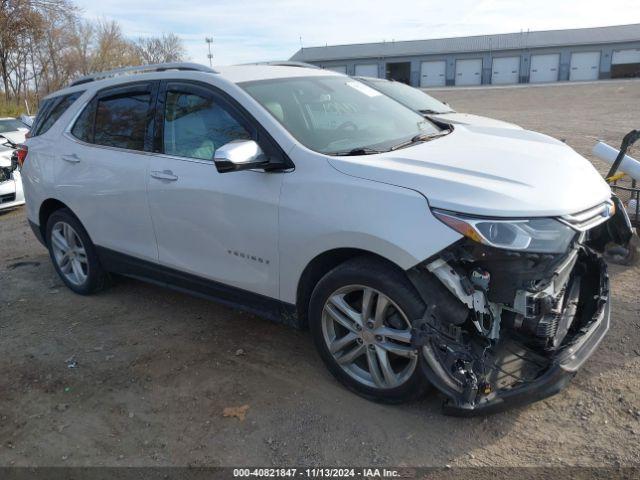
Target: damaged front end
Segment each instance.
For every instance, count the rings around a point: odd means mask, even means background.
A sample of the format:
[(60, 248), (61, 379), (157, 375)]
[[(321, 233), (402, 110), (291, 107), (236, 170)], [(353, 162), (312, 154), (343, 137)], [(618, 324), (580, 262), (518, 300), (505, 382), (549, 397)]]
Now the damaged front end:
[[(632, 230), (624, 228), (624, 209), (615, 209), (615, 199), (586, 212), (553, 220), (559, 224), (512, 221), (516, 226), (510, 232), (505, 225), (509, 222), (492, 222), (503, 236), (490, 234), (489, 220), (465, 217), (447, 212), (434, 212), (438, 217), (464, 234), (464, 238), (410, 271), (409, 276), (428, 306), (422, 319), (414, 320), (412, 343), (421, 350), (426, 362), (425, 375), (446, 397), (445, 412), (454, 415), (470, 415), (491, 413), (519, 404), (529, 403), (553, 395), (562, 389), (599, 344), (609, 328), (609, 285), (606, 265), (599, 252), (608, 241), (628, 241)], [(499, 241), (502, 237), (512, 243), (516, 248), (503, 248)], [(516, 238), (521, 232), (530, 239)]]

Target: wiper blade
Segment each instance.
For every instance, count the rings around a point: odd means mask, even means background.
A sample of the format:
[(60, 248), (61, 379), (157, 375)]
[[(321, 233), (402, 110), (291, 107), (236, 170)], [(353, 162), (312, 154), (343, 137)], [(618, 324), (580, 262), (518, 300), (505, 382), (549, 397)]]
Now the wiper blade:
[(435, 135), (431, 135), (423, 133), (416, 135), (409, 140), (396, 145), (390, 148), (391, 152), (392, 151), (403, 148), (409, 146), (413, 144), (427, 141)]
[(368, 155), (383, 153), (384, 152), (368, 147), (359, 147), (346, 151), (342, 151), (330, 153), (329, 155), (338, 156), (345, 156)]
[(435, 114), (433, 115), (442, 114), (454, 113), (454, 111), (453, 110), (443, 111), (437, 111), (429, 109), (425, 109), (421, 110), (418, 110), (418, 112), (424, 115)]
[(445, 133), (433, 134), (428, 134), (424, 133), (416, 135), (409, 140), (396, 145), (390, 148), (390, 151), (392, 151), (407, 147), (416, 143), (420, 143), (429, 141), (439, 137), (444, 136), (452, 131), (449, 129), (443, 131)]

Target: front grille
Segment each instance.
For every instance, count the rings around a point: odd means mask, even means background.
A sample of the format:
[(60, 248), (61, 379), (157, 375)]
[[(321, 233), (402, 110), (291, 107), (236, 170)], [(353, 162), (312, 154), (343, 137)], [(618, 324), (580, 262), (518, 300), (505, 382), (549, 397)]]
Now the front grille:
[(16, 197), (15, 193), (10, 193), (12, 194), (8, 194), (0, 195), (0, 204), (7, 203), (15, 201)]
[(608, 200), (603, 203), (583, 211), (574, 214), (566, 215), (560, 218), (561, 221), (579, 231), (586, 231), (606, 221), (613, 215), (615, 210), (612, 200)]

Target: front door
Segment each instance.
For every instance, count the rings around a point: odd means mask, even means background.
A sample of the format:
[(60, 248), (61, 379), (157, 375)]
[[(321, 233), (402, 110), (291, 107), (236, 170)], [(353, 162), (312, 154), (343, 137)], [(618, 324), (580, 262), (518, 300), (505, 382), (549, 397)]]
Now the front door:
[(151, 157), (148, 190), (150, 208), (157, 239), (159, 260), (164, 266), (240, 289), (274, 298), (278, 298), (278, 207), (283, 174), (260, 171), (218, 172), (213, 161), (214, 151), (232, 140), (252, 138), (257, 141), (265, 152), (269, 151), (258, 129), (244, 113), (232, 105), (223, 93), (203, 84), (176, 81), (162, 83), (158, 97), (156, 125), (156, 154)]

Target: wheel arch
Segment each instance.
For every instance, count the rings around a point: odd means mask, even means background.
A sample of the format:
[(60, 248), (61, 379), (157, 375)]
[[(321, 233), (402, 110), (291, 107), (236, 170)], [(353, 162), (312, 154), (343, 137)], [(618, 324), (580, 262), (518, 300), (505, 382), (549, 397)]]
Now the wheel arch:
[(71, 210), (66, 204), (61, 201), (54, 198), (48, 198), (40, 205), (38, 217), (39, 219), (39, 229), (43, 240), (46, 244), (46, 227), (49, 217), (56, 211), (63, 209), (68, 209), (75, 216)]
[(308, 308), (310, 299), (313, 291), (319, 280), (332, 270), (343, 263), (354, 258), (367, 256), (383, 262), (403, 272), (405, 271), (397, 264), (374, 252), (358, 248), (336, 248), (319, 254), (315, 257), (307, 264), (299, 278), (296, 295), (296, 309), (298, 317), (298, 323), (301, 328), (307, 328), (308, 324)]

